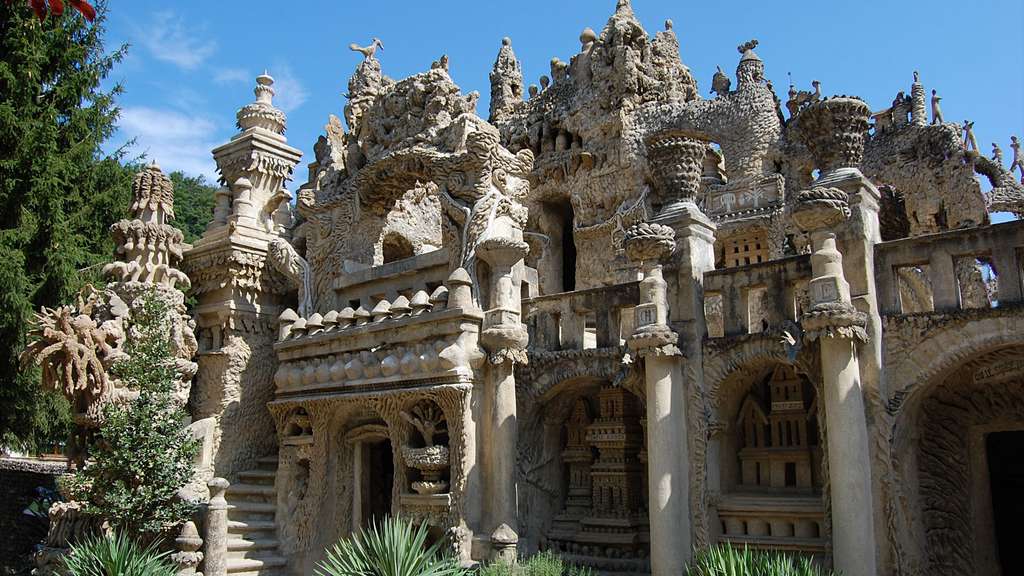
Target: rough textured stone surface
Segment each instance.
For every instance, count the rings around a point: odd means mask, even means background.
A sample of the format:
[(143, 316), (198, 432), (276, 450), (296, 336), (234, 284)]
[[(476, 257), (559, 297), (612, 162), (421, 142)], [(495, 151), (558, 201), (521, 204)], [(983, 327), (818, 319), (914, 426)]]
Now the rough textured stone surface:
[[(670, 21), (652, 37), (642, 28), (629, 0), (619, 0), (603, 28), (582, 30), (577, 54), (552, 60), (536, 84), (524, 79), (510, 39), (502, 39), (490, 77), (489, 120), (476, 116), (476, 94), (463, 94), (449, 74), (447, 55), (407, 79), (388, 78), (380, 39), (349, 47), (360, 54), (340, 116), (329, 117), (293, 206), (284, 187), (300, 157), (284, 138), (286, 116), (273, 106), (273, 78), (259, 76), (254, 100), (235, 115), (240, 134), (213, 152), (223, 179), (212, 221), (197, 245), (179, 252), (169, 232), (168, 269), (147, 269), (128, 253), (114, 269), (158, 281), (182, 264), (196, 298), (197, 376), (188, 396), (196, 435), (205, 443), (198, 476), (232, 481), (217, 519), (227, 523), (205, 548), (207, 565), (231, 573), (310, 573), (326, 546), (390, 512), (427, 524), (464, 561), (504, 560), (545, 548), (606, 573), (681, 574), (692, 549), (721, 542), (812, 553), (846, 574), (1000, 573), (983, 435), (1023, 428), (1022, 223), (989, 224), (992, 211), (1024, 212), (1017, 141), (1008, 170), (1000, 151), (982, 157), (966, 123), (946, 122), (919, 76), (884, 109), (874, 111), (860, 98), (789, 87), (784, 103), (768, 78), (779, 71), (756, 54), (757, 40), (740, 43), (734, 72), (717, 69), (705, 97), (679, 53), (692, 51)], [(168, 189), (158, 173), (146, 171), (136, 208), (158, 205)], [(110, 344), (85, 364), (84, 383), (100, 385)], [(104, 342), (119, 339), (87, 313), (81, 325)], [(124, 238), (148, 231), (125, 225)]]

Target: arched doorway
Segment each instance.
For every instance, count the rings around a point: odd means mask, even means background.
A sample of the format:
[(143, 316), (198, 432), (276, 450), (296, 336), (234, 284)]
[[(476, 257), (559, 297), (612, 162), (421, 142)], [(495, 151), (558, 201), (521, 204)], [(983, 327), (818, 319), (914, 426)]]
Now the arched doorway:
[(919, 543), (927, 573), (971, 576), (994, 576), (1024, 573), (1024, 563), (1015, 547), (1020, 543), (1019, 514), (1024, 513), (1024, 402), (1024, 347), (1010, 347), (976, 356), (920, 392), (908, 408), (907, 420), (896, 432), (907, 436), (893, 457), (899, 462), (905, 462), (902, 471), (912, 493), (911, 516), (917, 519)]
[(346, 436), (346, 441), (351, 445), (352, 468), (352, 530), (356, 531), (384, 518), (392, 514), (395, 470), (394, 465), (394, 453), (387, 427), (381, 423), (373, 423), (360, 426), (350, 431)]

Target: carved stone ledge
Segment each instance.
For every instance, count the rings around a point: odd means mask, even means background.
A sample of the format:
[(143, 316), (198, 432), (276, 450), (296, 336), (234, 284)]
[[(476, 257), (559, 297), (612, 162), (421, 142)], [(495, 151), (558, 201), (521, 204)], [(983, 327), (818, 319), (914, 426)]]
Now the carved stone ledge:
[(628, 347), (639, 357), (656, 356), (680, 356), (681, 352), (677, 345), (678, 341), (678, 334), (672, 330), (669, 326), (660, 324), (650, 324), (642, 327), (632, 334), (627, 340)]
[(803, 315), (802, 324), (806, 338), (811, 341), (821, 338), (842, 338), (855, 339), (861, 342), (867, 342), (869, 338), (865, 328), (867, 318), (866, 314), (857, 310), (848, 304), (839, 303), (819, 304)]

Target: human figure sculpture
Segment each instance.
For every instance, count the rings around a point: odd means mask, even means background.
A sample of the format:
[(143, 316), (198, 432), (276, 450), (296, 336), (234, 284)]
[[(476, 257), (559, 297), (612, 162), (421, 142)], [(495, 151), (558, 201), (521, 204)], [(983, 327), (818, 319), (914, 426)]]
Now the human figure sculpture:
[(375, 59), (375, 53), (378, 48), (383, 50), (383, 43), (378, 38), (373, 37), (370, 45), (364, 47), (351, 42), (349, 46), (350, 50), (361, 53), (364, 57), (365, 60), (370, 60)]
[(1024, 184), (1024, 163), (1020, 156), (1020, 144), (1018, 138), (1015, 136), (1011, 136), (1011, 148), (1013, 151), (1012, 161), (1009, 170), (1010, 174), (1013, 174), (1014, 170), (1019, 170), (1021, 173), (1021, 183)]
[(931, 100), (932, 116), (932, 124), (942, 124), (944, 121), (942, 114), (940, 105), (941, 97), (937, 95), (937, 91), (933, 88)]
[(992, 160), (1002, 167), (1003, 163), (1003, 153), (1001, 149), (997, 143), (992, 143)]
[(979, 150), (976, 138), (973, 131), (974, 122), (965, 120), (962, 129), (964, 133), (963, 142), (965, 149), (977, 151)]

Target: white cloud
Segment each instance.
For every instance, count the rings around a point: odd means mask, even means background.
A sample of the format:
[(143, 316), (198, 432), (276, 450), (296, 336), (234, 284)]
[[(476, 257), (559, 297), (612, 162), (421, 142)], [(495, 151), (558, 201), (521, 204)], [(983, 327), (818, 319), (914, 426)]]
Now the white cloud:
[(255, 82), (254, 76), (250, 76), (249, 72), (240, 68), (224, 68), (216, 71), (213, 79), (215, 83), (220, 84), (246, 83), (251, 82)]
[(269, 71), (274, 80), (274, 87), (275, 92), (274, 105), (287, 113), (299, 108), (308, 99), (309, 95), (302, 83), (293, 73), (290, 66), (284, 63), (279, 63)]
[(136, 42), (147, 49), (154, 58), (171, 63), (184, 69), (191, 70), (196, 68), (212, 55), (216, 49), (216, 42), (194, 35), (189, 31), (196, 28), (195, 24), (187, 22), (170, 11), (162, 11), (154, 14), (151, 22), (142, 27), (136, 27), (135, 36)]
[(192, 114), (186, 114), (170, 109), (161, 109), (145, 107), (126, 107), (121, 110), (119, 124), (120, 134), (126, 141), (135, 138), (135, 144), (131, 152), (145, 154), (147, 161), (156, 161), (166, 173), (178, 170), (190, 175), (204, 175), (211, 184), (217, 180), (216, 167), (210, 151), (218, 144), (216, 123)]

